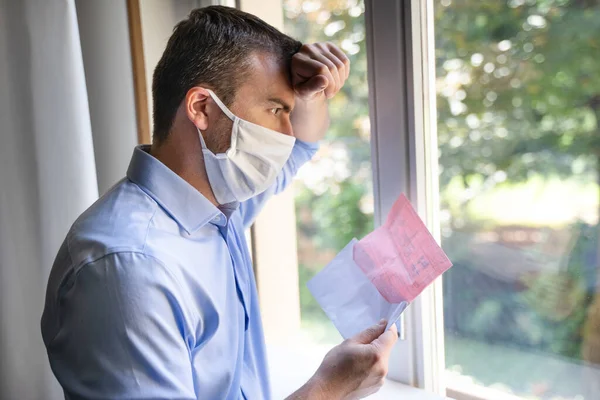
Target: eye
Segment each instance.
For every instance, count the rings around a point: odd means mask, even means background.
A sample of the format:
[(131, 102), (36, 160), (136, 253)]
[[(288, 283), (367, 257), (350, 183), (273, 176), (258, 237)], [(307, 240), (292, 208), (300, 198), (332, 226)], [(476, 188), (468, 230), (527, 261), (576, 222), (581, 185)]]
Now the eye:
[(274, 108), (270, 109), (270, 111), (273, 115), (277, 115), (276, 116), (280, 114), (280, 112), (284, 109), (282, 108)]

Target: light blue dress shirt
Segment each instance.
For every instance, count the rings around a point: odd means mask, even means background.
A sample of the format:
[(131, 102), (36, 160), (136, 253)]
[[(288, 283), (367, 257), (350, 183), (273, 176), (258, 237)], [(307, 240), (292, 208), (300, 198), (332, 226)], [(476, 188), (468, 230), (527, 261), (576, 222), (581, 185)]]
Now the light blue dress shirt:
[(93, 205), (74, 223), (57, 255), (49, 280), (42, 323), (42, 333), (52, 369), (62, 386), (67, 399), (270, 399), (270, 392), (264, 340), (253, 268), (244, 234), (268, 198), (288, 186), (298, 168), (312, 157), (317, 149), (316, 145), (297, 141), (290, 158), (273, 186), (262, 194), (245, 202), (216, 207), (185, 181), (148, 153), (144, 146), (135, 149), (126, 177)]

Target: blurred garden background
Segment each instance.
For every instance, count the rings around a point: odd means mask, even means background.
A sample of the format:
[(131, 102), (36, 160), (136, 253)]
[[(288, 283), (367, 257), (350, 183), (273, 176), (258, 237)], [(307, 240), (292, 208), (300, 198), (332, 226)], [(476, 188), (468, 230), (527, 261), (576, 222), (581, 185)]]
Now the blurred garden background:
[[(449, 381), (467, 381), (532, 399), (600, 399), (600, 265), (598, 228), (600, 151), (600, 0), (434, 0), (435, 42), (442, 246), (455, 265), (443, 278), (446, 361)], [(343, 48), (352, 60), (351, 74), (341, 94), (331, 101), (332, 124), (328, 137), (314, 161), (303, 169), (295, 182), (302, 321), (304, 332), (317, 343), (336, 343), (340, 338), (306, 288), (306, 282), (354, 237), (361, 238), (373, 229), (373, 201), (370, 160), (367, 68), (363, 1), (355, 0), (284, 0), (285, 31), (303, 42), (331, 41)]]

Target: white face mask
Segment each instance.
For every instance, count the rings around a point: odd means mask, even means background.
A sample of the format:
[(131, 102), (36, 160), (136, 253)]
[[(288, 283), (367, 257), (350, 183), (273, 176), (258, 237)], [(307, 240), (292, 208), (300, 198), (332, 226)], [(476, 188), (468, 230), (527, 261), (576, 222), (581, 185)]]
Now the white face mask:
[(236, 201), (241, 202), (259, 194), (271, 186), (287, 161), (295, 144), (295, 138), (244, 120), (234, 115), (211, 90), (207, 89), (213, 99), (226, 116), (230, 118), (233, 122), (230, 147), (225, 153), (215, 154), (207, 148), (201, 132), (198, 128), (207, 175), (212, 189), (218, 204), (224, 204)]

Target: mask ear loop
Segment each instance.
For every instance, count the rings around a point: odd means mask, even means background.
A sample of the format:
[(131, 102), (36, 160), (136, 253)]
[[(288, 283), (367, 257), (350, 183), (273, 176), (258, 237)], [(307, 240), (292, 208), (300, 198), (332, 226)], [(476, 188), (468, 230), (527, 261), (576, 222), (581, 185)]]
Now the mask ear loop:
[(229, 119), (233, 121), (233, 125), (232, 132), (230, 148), (228, 151), (236, 148), (237, 138), (237, 134), (238, 130), (236, 125), (238, 125), (240, 120), (236, 115), (231, 112), (212, 90), (206, 89), (210, 95), (213, 100), (222, 111)]
[(216, 95), (212, 90), (208, 89), (205, 89), (208, 91), (212, 98), (222, 111), (233, 121), (237, 118), (225, 105)]
[(200, 140), (202, 149), (208, 149), (205, 142), (202, 134), (199, 128), (196, 126)]

